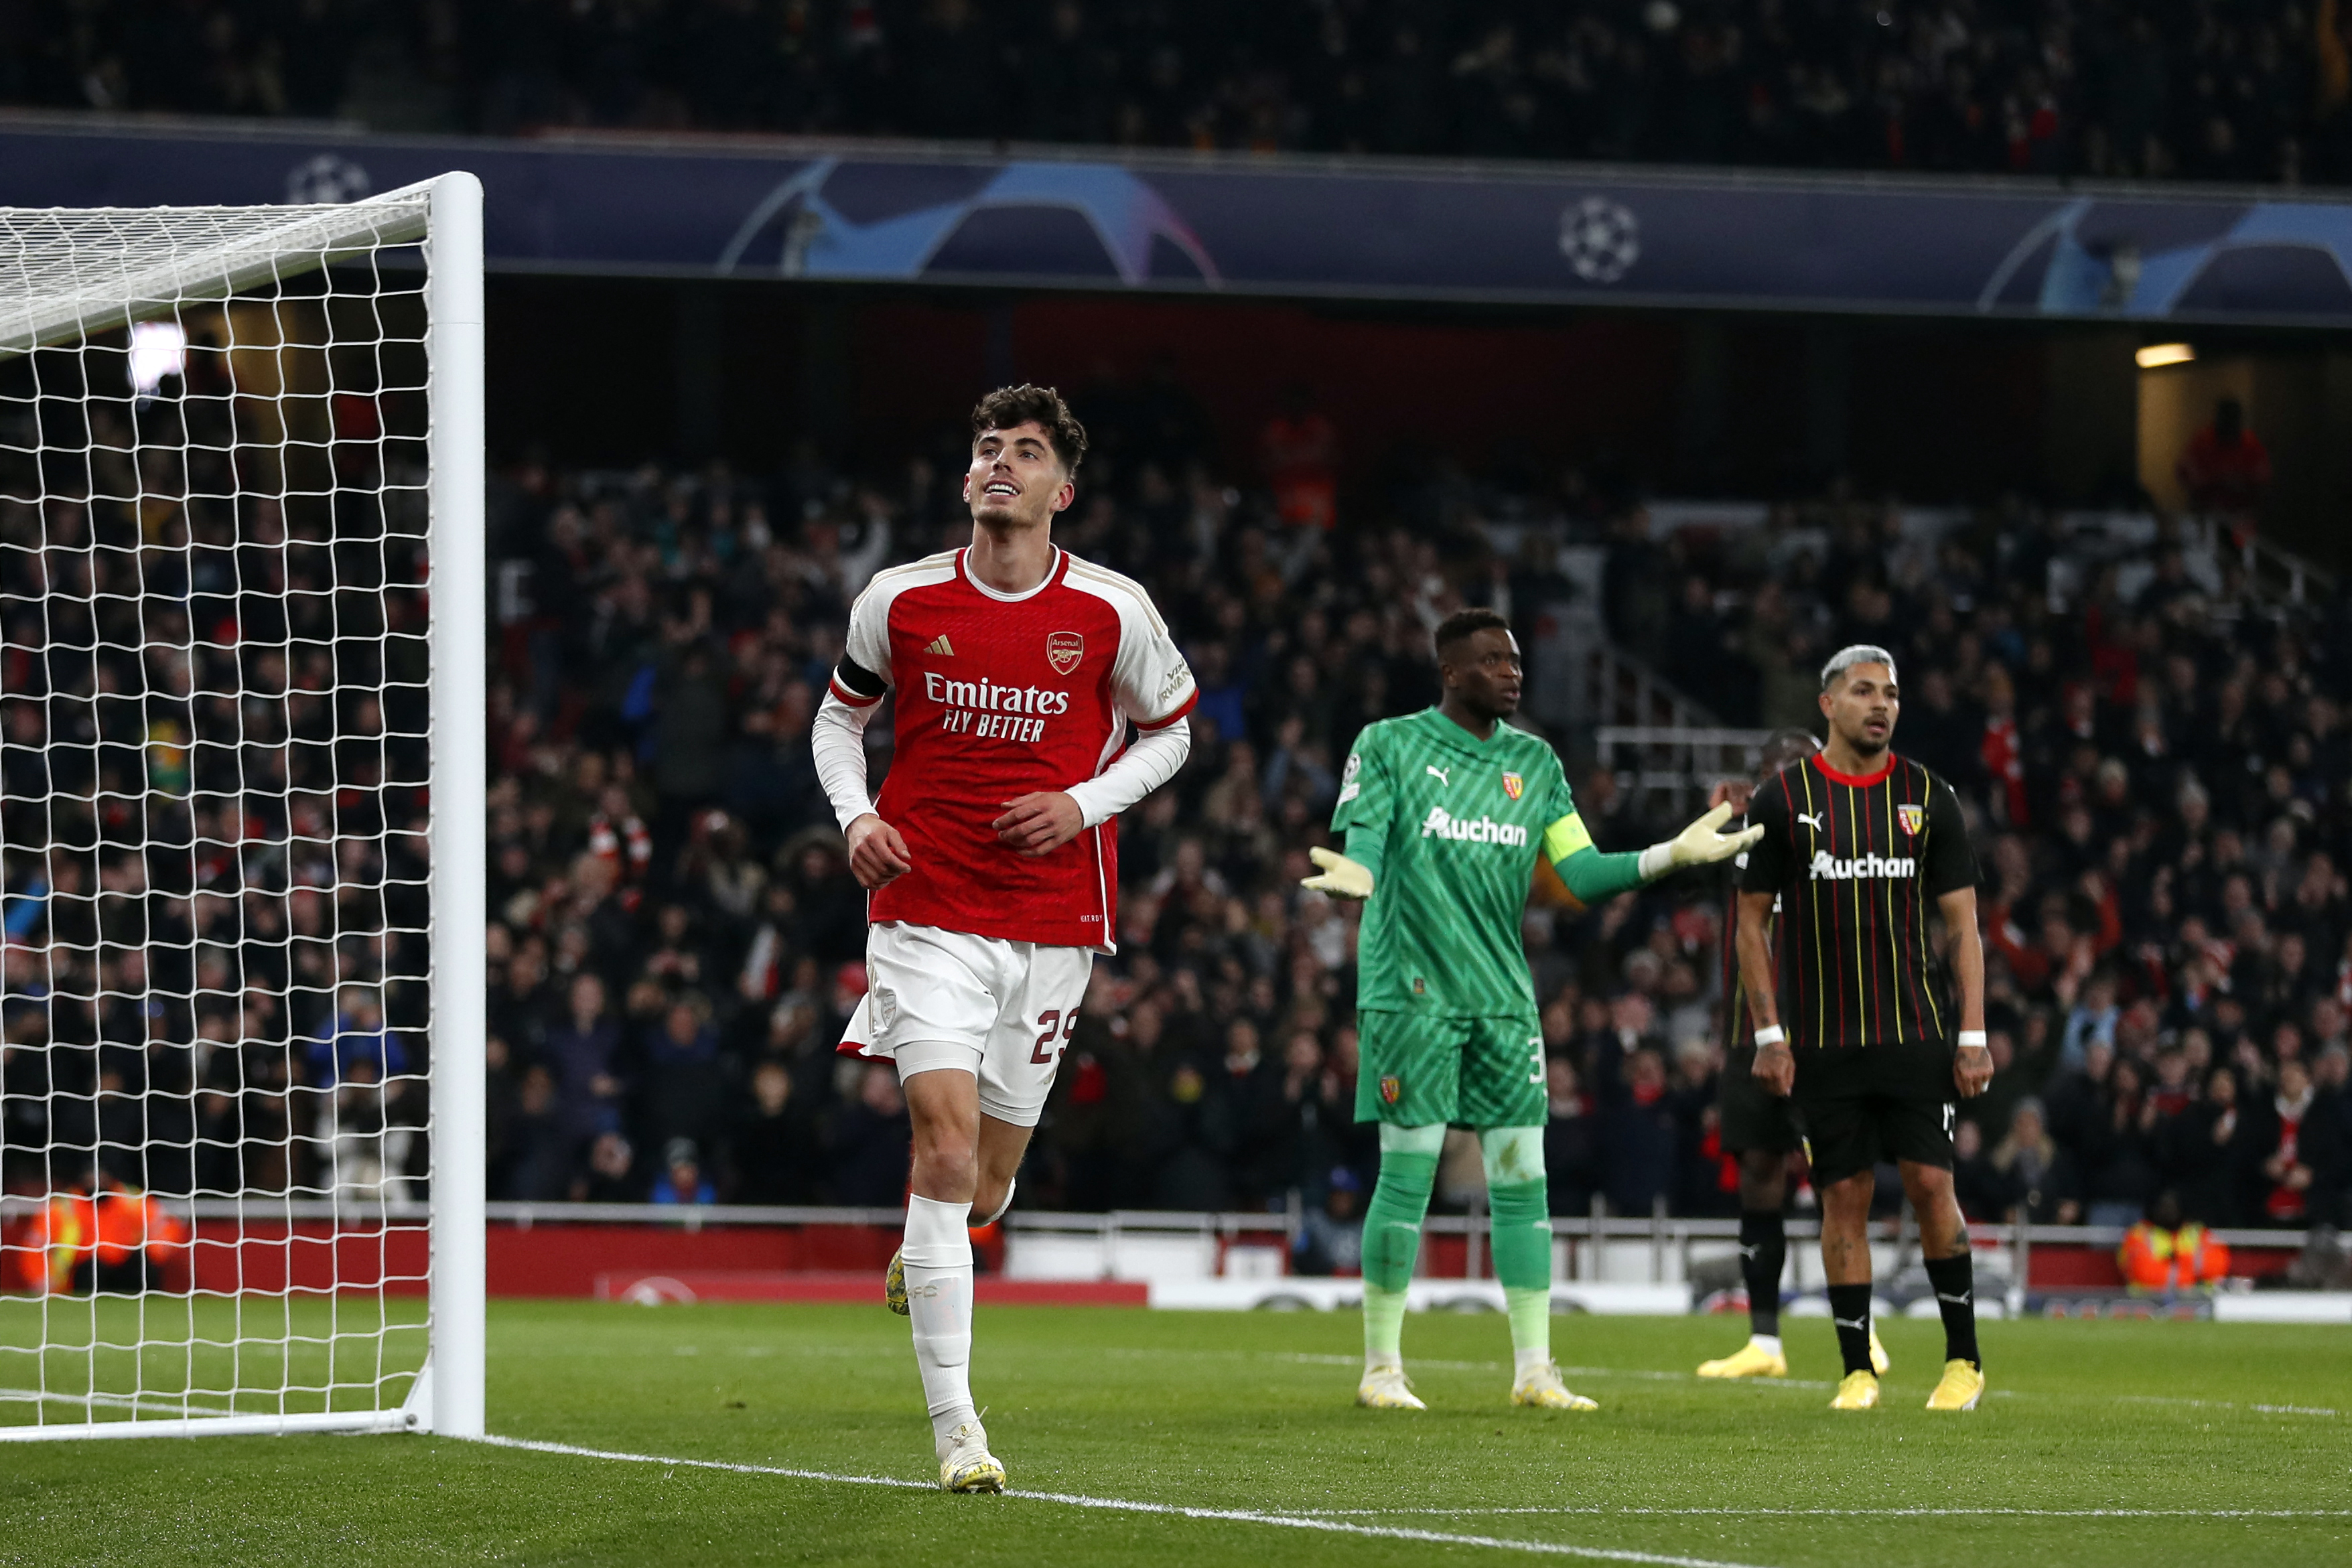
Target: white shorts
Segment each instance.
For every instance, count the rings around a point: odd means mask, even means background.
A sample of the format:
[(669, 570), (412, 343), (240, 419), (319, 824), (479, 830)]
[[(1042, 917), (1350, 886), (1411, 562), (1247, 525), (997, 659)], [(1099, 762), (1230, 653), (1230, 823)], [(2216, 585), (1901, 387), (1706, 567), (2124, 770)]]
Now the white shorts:
[(1034, 1127), (1041, 1115), (1061, 1057), (1071, 1037), (1089, 978), (1094, 949), (1011, 941), (893, 921), (869, 927), (866, 955), (868, 990), (845, 1030), (845, 1044), (866, 1057), (894, 1061), (902, 1080), (923, 1071), (954, 1067), (975, 1073), (982, 1112), (1009, 1124)]

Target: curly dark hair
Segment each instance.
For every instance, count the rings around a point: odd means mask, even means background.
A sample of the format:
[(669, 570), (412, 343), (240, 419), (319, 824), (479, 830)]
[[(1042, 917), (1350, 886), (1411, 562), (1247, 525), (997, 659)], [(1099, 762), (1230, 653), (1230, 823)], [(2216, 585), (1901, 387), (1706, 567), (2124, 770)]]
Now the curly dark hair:
[(1442, 663), (1448, 649), (1477, 632), (1486, 630), (1509, 631), (1508, 622), (1502, 615), (1488, 608), (1474, 607), (1457, 612), (1445, 619), (1435, 630), (1433, 639), (1433, 649)]
[(1075, 476), (1087, 449), (1087, 434), (1055, 388), (1025, 384), (997, 389), (982, 397), (971, 412), (971, 431), (974, 441), (989, 431), (1009, 430), (1025, 423), (1034, 422), (1046, 432), (1049, 445), (1068, 474)]

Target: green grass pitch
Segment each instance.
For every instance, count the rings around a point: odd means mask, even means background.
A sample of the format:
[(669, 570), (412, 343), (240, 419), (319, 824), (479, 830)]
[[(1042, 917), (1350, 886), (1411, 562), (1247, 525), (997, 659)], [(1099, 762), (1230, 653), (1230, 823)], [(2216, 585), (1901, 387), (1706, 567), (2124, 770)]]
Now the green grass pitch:
[(1544, 1414), (1508, 1407), (1507, 1331), (1499, 1317), (1427, 1314), (1408, 1320), (1406, 1346), (1426, 1415), (1355, 1410), (1358, 1321), (1352, 1314), (1181, 1314), (1106, 1309), (982, 1309), (974, 1383), (1017, 1495), (955, 1499), (929, 1490), (768, 1473), (779, 1469), (922, 1482), (936, 1477), (904, 1323), (878, 1307), (661, 1307), (507, 1301), (491, 1307), (490, 1426), (504, 1437), (674, 1461), (653, 1463), (413, 1437), (162, 1439), (0, 1447), (0, 1563), (733, 1563), (1289, 1564), (1599, 1560), (1754, 1565), (2122, 1565), (2352, 1563), (2352, 1342), (2343, 1329), (2029, 1321), (1985, 1325), (1992, 1392), (1978, 1413), (1934, 1417), (1919, 1408), (1939, 1366), (1940, 1333), (1931, 1322), (1883, 1325), (1895, 1364), (1880, 1411), (1843, 1416), (1825, 1410), (1835, 1354), (1826, 1322), (1790, 1322), (1795, 1378), (1784, 1385), (1705, 1385), (1688, 1369), (1738, 1343), (1739, 1320), (1556, 1318), (1556, 1351), (1599, 1414)]

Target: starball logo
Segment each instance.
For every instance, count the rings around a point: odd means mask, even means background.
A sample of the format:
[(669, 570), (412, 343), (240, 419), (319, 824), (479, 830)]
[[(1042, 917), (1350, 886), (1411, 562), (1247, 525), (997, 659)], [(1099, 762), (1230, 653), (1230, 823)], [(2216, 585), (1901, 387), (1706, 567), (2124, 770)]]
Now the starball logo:
[(1455, 818), (1443, 808), (1433, 808), (1422, 825), (1422, 837), (1460, 841), (1497, 844), (1511, 847), (1524, 847), (1528, 841), (1528, 831), (1523, 825), (1496, 821), (1484, 815), (1476, 819)]
[(1916, 862), (1913, 857), (1883, 857), (1874, 854), (1843, 858), (1833, 857), (1826, 852), (1817, 851), (1810, 864), (1811, 880), (1910, 879), (1916, 875)]

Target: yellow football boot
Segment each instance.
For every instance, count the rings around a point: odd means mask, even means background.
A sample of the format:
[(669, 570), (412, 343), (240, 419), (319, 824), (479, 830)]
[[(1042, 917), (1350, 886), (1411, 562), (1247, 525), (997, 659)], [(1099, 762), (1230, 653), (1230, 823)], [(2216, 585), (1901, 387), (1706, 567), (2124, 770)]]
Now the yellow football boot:
[(1879, 1402), (1879, 1383), (1875, 1374), (1866, 1371), (1855, 1371), (1846, 1375), (1841, 1382), (1830, 1407), (1833, 1410), (1864, 1410), (1874, 1408)]
[(1543, 1368), (1530, 1372), (1517, 1381), (1511, 1393), (1511, 1402), (1516, 1406), (1560, 1410), (1591, 1411), (1599, 1408), (1596, 1401), (1570, 1390), (1565, 1385), (1556, 1364), (1548, 1363)]
[(891, 1312), (903, 1317), (911, 1315), (904, 1272), (903, 1251), (895, 1251), (886, 1272), (885, 1291), (886, 1304)]
[(986, 1433), (976, 1419), (961, 1425), (940, 1444), (940, 1480), (943, 1489), (955, 1493), (996, 1493), (1004, 1490), (1006, 1477), (1003, 1466), (989, 1450)]
[(1766, 1349), (1751, 1337), (1748, 1343), (1731, 1355), (1705, 1362), (1696, 1369), (1696, 1375), (1705, 1378), (1736, 1379), (1752, 1377), (1783, 1378), (1789, 1375), (1789, 1365), (1784, 1354)]
[(1976, 1407), (1986, 1387), (1986, 1379), (1980, 1368), (1963, 1358), (1947, 1361), (1941, 1379), (1927, 1401), (1926, 1408), (1931, 1411), (1968, 1411)]

